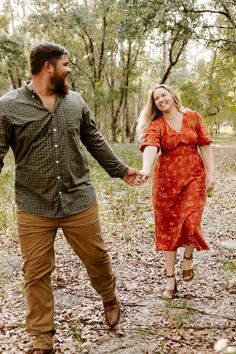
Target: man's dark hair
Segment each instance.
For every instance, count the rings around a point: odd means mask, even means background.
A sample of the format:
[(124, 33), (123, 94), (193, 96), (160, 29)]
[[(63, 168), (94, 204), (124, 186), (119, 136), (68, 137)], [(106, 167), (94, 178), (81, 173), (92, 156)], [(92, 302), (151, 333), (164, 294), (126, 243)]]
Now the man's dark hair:
[(39, 73), (42, 69), (45, 62), (48, 61), (54, 64), (62, 55), (67, 54), (68, 54), (65, 48), (62, 46), (58, 44), (49, 42), (45, 42), (38, 45), (33, 48), (30, 53), (30, 68), (32, 75), (35, 75)]

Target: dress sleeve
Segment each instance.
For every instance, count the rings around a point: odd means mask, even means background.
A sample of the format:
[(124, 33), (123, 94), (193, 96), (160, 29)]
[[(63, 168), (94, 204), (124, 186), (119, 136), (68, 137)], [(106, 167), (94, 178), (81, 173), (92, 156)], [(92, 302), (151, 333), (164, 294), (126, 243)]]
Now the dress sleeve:
[(160, 126), (156, 124), (156, 121), (152, 121), (154, 122), (151, 122), (146, 131), (144, 135), (144, 138), (142, 143), (140, 147), (140, 151), (143, 152), (146, 146), (154, 146), (158, 148), (158, 150), (160, 149), (161, 145), (161, 131)]
[(198, 146), (204, 145), (208, 145), (213, 142), (212, 138), (205, 124), (203, 119), (197, 111), (196, 114), (196, 130), (198, 137), (198, 138), (197, 142)]

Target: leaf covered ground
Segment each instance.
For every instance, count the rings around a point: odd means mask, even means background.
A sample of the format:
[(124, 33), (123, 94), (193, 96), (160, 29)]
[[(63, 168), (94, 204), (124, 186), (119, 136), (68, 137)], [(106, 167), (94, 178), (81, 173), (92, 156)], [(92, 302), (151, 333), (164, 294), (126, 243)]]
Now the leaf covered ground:
[[(91, 287), (84, 266), (68, 246), (59, 230), (55, 243), (56, 259), (56, 268), (52, 278), (55, 298), (55, 317), (57, 332), (55, 336), (55, 346), (58, 354), (112, 354), (214, 354), (214, 343), (220, 338), (227, 338), (230, 345), (236, 345), (236, 299), (235, 276), (235, 250), (224, 248), (221, 244), (222, 240), (235, 239), (236, 231), (236, 148), (234, 142), (220, 141), (214, 148), (216, 157), (217, 173), (217, 188), (208, 199), (204, 214), (202, 225), (206, 239), (210, 246), (210, 251), (194, 253), (196, 276), (190, 284), (185, 284), (181, 279), (181, 266), (183, 251), (179, 249), (177, 265), (178, 297), (173, 301), (163, 300), (162, 294), (165, 284), (163, 254), (154, 251), (154, 229), (151, 200), (151, 181), (140, 187), (128, 187), (120, 180), (112, 179), (89, 157), (91, 171), (100, 206), (100, 213), (104, 237), (111, 256), (114, 271), (117, 278), (117, 290), (122, 308), (122, 316), (116, 331), (109, 331), (104, 321), (101, 300)], [(0, 182), (0, 312), (0, 353), (9, 354), (27, 353), (31, 346), (30, 338), (26, 332), (24, 318), (25, 309), (23, 287), (24, 282), (21, 271), (22, 264), (15, 226), (15, 213), (13, 181), (13, 163), (11, 153), (7, 159)], [(137, 146), (133, 145), (114, 146), (115, 152), (131, 165), (140, 168), (141, 154), (137, 153)]]

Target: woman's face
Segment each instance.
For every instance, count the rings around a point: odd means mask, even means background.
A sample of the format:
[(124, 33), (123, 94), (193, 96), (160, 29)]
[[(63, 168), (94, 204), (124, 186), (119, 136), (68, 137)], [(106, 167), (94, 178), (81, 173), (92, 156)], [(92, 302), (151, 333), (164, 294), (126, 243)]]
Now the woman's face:
[(171, 93), (164, 88), (160, 87), (154, 91), (153, 96), (156, 107), (162, 112), (167, 112), (171, 110), (175, 105), (175, 103)]

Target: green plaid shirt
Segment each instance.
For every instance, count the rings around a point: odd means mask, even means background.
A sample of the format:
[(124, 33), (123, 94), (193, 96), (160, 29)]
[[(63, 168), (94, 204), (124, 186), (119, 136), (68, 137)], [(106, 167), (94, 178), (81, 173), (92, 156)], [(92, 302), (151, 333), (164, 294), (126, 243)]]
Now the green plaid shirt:
[(16, 167), (15, 181), (16, 201), (18, 207), (36, 215), (51, 217), (62, 217), (86, 210), (96, 202), (96, 196), (90, 178), (90, 173), (83, 145), (106, 171), (112, 177), (122, 177), (127, 173), (128, 167), (116, 156), (91, 119), (89, 110), (85, 102), (78, 93), (71, 91), (65, 96), (57, 96), (53, 111), (49, 112), (43, 105), (39, 97), (26, 85), (21, 88), (10, 92), (0, 98), (0, 171), (3, 166), (3, 160), (10, 146), (14, 152)]

